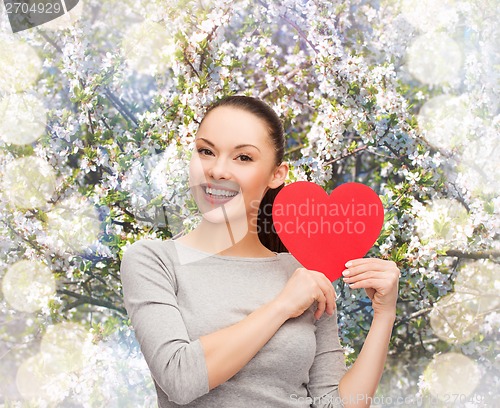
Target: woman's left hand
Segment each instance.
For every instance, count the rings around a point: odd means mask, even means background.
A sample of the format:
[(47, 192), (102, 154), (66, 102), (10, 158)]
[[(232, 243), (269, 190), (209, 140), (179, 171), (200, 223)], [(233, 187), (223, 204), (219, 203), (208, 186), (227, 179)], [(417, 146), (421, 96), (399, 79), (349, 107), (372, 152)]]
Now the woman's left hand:
[(343, 280), (353, 289), (364, 288), (366, 293), (371, 300), (374, 314), (386, 314), (395, 315), (398, 295), (398, 287), (399, 277), (401, 276), (400, 271), (395, 262), (376, 258), (358, 258), (350, 261), (346, 263), (346, 269), (343, 273)]

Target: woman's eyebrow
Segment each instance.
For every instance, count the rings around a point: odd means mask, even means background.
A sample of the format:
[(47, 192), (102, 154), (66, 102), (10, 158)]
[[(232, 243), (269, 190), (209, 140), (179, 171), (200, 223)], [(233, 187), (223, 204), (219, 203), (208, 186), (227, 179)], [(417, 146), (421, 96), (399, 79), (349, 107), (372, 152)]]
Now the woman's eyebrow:
[[(251, 144), (241, 144), (236, 146), (235, 145), (235, 149), (238, 149), (244, 147), (248, 147), (248, 146), (256, 148), (260, 153), (260, 149), (256, 146)], [(206, 142), (208, 144), (213, 147), (215, 147), (215, 146), (212, 142), (207, 139), (200, 137), (196, 140), (202, 140)]]

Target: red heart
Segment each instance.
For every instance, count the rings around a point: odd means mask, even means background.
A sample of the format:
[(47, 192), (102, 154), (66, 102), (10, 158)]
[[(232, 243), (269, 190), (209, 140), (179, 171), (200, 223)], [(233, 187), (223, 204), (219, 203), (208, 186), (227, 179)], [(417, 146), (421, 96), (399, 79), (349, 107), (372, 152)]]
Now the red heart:
[(273, 223), (279, 237), (288, 250), (305, 268), (321, 272), (332, 282), (340, 277), (347, 261), (365, 256), (376, 241), (382, 228), (384, 217), (384, 208), (378, 195), (369, 187), (360, 183), (350, 182), (337, 187), (329, 196), (318, 184), (305, 181), (299, 181), (290, 184), (281, 189), (275, 198), (272, 210)]

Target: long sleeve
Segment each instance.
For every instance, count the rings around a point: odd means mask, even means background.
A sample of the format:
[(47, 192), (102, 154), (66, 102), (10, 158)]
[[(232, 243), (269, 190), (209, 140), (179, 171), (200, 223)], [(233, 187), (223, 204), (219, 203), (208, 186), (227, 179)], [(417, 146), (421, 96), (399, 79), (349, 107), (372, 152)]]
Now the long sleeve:
[(340, 408), (344, 407), (338, 390), (338, 386), (341, 379), (347, 371), (345, 362), (344, 351), (339, 341), (337, 319), (337, 313), (336, 308), (331, 316), (324, 312), (321, 318), (314, 323), (317, 325), (316, 338), (317, 347), (313, 364), (309, 372), (309, 383), (307, 386), (309, 396), (312, 400), (311, 408)]
[(158, 385), (165, 393), (171, 401), (180, 405), (184, 405), (209, 392), (208, 373), (203, 349), (200, 340), (191, 341), (177, 303), (176, 291), (177, 283), (174, 275), (166, 266), (164, 260), (155, 252), (149, 240), (139, 240), (130, 246), (124, 253), (120, 268), (125, 308), (129, 316), (142, 352), (153, 377)]

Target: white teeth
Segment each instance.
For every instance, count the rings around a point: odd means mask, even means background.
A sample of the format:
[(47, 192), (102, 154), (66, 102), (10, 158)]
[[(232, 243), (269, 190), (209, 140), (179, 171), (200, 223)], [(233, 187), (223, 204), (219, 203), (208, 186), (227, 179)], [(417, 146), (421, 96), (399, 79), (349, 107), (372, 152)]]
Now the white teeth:
[(212, 195), (217, 196), (231, 197), (237, 195), (237, 193), (235, 192), (231, 192), (224, 190), (210, 189), (212, 188), (206, 187), (206, 192)]

